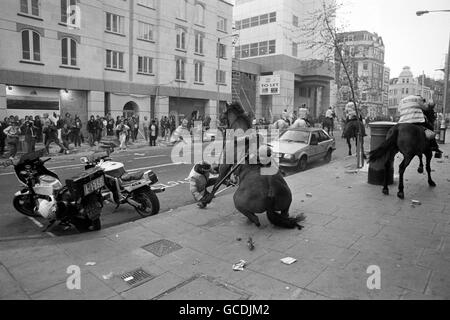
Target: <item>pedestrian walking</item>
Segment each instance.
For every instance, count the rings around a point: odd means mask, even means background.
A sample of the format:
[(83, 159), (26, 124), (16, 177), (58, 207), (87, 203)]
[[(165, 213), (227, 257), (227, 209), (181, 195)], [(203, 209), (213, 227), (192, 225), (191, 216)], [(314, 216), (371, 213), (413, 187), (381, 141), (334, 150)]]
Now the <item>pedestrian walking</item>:
[(67, 150), (71, 149), (70, 148), (70, 138), (72, 134), (72, 130), (69, 129), (69, 126), (66, 122), (63, 126), (61, 134), (62, 139), (62, 143)]
[(156, 146), (156, 142), (158, 135), (158, 125), (157, 125), (155, 120), (152, 120), (152, 122), (149, 128), (150, 134), (150, 146)]
[(21, 132), (24, 136), (25, 149), (24, 152), (26, 153), (30, 153), (35, 151), (36, 135), (36, 127), (34, 126), (34, 122), (32, 118), (33, 117), (26, 117), (24, 122), (21, 127)]
[(92, 115), (90, 118), (90, 119), (87, 124), (88, 137), (88, 141), (90, 146), (91, 147), (95, 146), (96, 136), (97, 132), (98, 122), (96, 121), (94, 116)]
[(130, 129), (130, 127), (124, 122), (122, 123), (118, 123), (120, 124), (116, 127), (116, 131), (118, 131), (119, 135), (120, 146), (119, 149), (122, 150), (126, 150), (127, 148), (126, 140), (127, 140), (128, 133)]
[(19, 128), (19, 123), (14, 120), (15, 121), (11, 122), (9, 126), (3, 131), (6, 136), (6, 143), (8, 144), (10, 152), (10, 160), (14, 159), (17, 153), (18, 146), (19, 142), (19, 136), (21, 133), (20, 126)]
[(143, 121), (144, 133), (145, 139), (148, 143), (149, 139), (149, 129), (151, 124), (147, 117), (148, 116), (144, 116), (144, 123)]
[(81, 147), (81, 132), (82, 126), (83, 126), (80, 118), (76, 115), (72, 134), (73, 135), (75, 148), (77, 147)]
[(58, 138), (58, 133), (57, 124), (56, 126), (53, 122), (48, 126), (47, 135), (47, 141), (45, 145), (45, 149), (49, 155), (50, 151), (49, 148), (52, 143), (54, 143), (60, 147), (60, 149), (59, 153), (64, 153), (64, 152), (68, 154), (68, 151)]
[(39, 116), (37, 114), (34, 119), (34, 125), (36, 129), (36, 142), (38, 143), (43, 142), (43, 136), (42, 127), (43, 125), (41, 120)]

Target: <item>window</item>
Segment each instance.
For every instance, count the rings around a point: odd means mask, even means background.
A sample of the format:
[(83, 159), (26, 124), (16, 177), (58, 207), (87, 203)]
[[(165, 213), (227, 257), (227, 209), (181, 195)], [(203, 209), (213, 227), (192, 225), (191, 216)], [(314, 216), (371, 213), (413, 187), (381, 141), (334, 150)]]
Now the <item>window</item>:
[(205, 23), (205, 9), (203, 4), (197, 3), (195, 7), (196, 9), (196, 23), (200, 25), (204, 25)]
[(292, 44), (292, 55), (295, 57), (299, 56), (298, 55), (298, 44), (294, 42)]
[(405, 94), (409, 94), (409, 89), (407, 87), (405, 90)]
[(124, 17), (110, 13), (106, 13), (106, 31), (122, 34), (124, 33)]
[(219, 59), (219, 57), (223, 59), (226, 58), (226, 45), (224, 44), (219, 43), (217, 46), (217, 55), (216, 55)]
[(39, 16), (39, 4), (40, 6), (39, 0), (21, 0), (20, 3), (20, 12), (26, 14), (32, 15), (35, 16)]
[(257, 17), (252, 17), (250, 20), (250, 26), (253, 27), (258, 26), (259, 24), (259, 16), (255, 16)]
[(241, 28), (241, 21), (237, 21), (236, 20), (235, 25), (236, 30), (240, 30)]
[(250, 19), (246, 19), (242, 20), (242, 29), (245, 29), (250, 27)]
[(269, 20), (269, 15), (267, 14), (263, 14), (265, 15), (261, 15), (260, 18), (260, 25), (268, 24)]
[(143, 56), (139, 56), (138, 59), (138, 73), (147, 74), (153, 74), (153, 60), (151, 57)]
[(293, 15), (293, 25), (296, 27), (300, 26), (299, 25), (299, 20), (297, 16)]
[(178, 8), (177, 17), (182, 20), (186, 20), (187, 14), (187, 0), (178, 0)]
[(176, 80), (179, 80), (184, 81), (185, 79), (185, 60), (181, 58), (178, 58), (176, 61)]
[(180, 28), (177, 29), (176, 42), (176, 48), (182, 50), (186, 50), (186, 33), (184, 29)]
[(238, 59), (241, 58), (241, 48), (240, 46), (236, 46), (235, 49), (234, 58)]
[(369, 63), (365, 62), (363, 64), (363, 70), (368, 70), (368, 64)]
[(201, 62), (195, 62), (195, 82), (199, 83), (203, 83), (203, 63)]
[(250, 55), (251, 57), (258, 56), (259, 51), (258, 49), (259, 43), (254, 43), (250, 44)]
[(110, 50), (106, 50), (106, 68), (108, 69), (119, 70), (123, 70), (123, 60), (124, 56), (123, 52), (121, 52)]
[(138, 25), (139, 25), (138, 32), (138, 39), (150, 41), (153, 41), (153, 26), (150, 24), (142, 22), (139, 22)]
[(259, 45), (259, 55), (266, 55), (268, 52), (268, 41), (263, 41), (265, 42), (260, 42)]
[(30, 30), (25, 30), (23, 31), (22, 32), (22, 60), (33, 61), (37, 62), (41, 61), (40, 48), (40, 36), (37, 32)]
[(216, 82), (221, 84), (225, 84), (226, 82), (226, 72), (222, 70), (216, 70)]
[(275, 22), (276, 22), (276, 12), (271, 12), (273, 13), (270, 13), (269, 17), (269, 21), (270, 23)]
[(75, 6), (77, 5), (76, 0), (61, 0), (61, 22), (65, 24), (72, 25), (76, 25), (76, 15)]
[(77, 42), (74, 40), (69, 38), (65, 38), (61, 40), (62, 50), (62, 65), (67, 66), (76, 66), (77, 64)]
[(138, 4), (151, 8), (155, 8), (155, 0), (138, 0)]
[(271, 40), (270, 42), (269, 40), (269, 54), (273, 54), (276, 53), (276, 42), (275, 40)]
[(249, 56), (249, 45), (243, 45), (241, 50), (241, 54), (242, 58), (248, 58)]
[(195, 37), (195, 53), (199, 54), (203, 54), (203, 50), (204, 36), (202, 33), (197, 33)]
[(226, 32), (227, 30), (227, 19), (223, 17), (219, 16), (218, 15), (217, 28), (218, 30)]

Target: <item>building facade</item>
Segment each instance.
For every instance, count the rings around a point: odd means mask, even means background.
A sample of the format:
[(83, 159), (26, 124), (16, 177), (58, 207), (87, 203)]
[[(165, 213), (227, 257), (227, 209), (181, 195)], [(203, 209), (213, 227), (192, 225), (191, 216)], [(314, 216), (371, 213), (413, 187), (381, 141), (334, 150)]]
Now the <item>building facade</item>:
[[(386, 73), (384, 59), (385, 53), (385, 49), (382, 37), (375, 33), (371, 33), (367, 31), (353, 31), (338, 34), (338, 40), (342, 47), (342, 55), (350, 74), (355, 92), (355, 98), (360, 103), (364, 117), (376, 118), (387, 114), (386, 93)], [(345, 105), (351, 98), (351, 92), (348, 80), (342, 66), (337, 54), (336, 63), (336, 81), (338, 86), (339, 98), (339, 108), (343, 109)]]
[(41, 115), (45, 112), (78, 114), (84, 121), (91, 115), (104, 115), (109, 113), (114, 117), (125, 114), (139, 114), (141, 122), (145, 116), (159, 119), (163, 116), (189, 117), (193, 114), (216, 118), (219, 108), (217, 102), (231, 101), (232, 5), (225, 0), (173, 0), (85, 0), (4, 0), (0, 5), (0, 38), (0, 116), (17, 115)]
[[(237, 0), (235, 4), (234, 17), (234, 23), (238, 39), (234, 49), (234, 74), (236, 80), (233, 84), (233, 94), (248, 110), (253, 112), (257, 119), (265, 118), (272, 121), (279, 118), (283, 111), (287, 109), (289, 113), (295, 113), (301, 106), (309, 109), (311, 118), (317, 118), (324, 113), (330, 105), (330, 82), (333, 78), (333, 67), (321, 60), (320, 56), (307, 48), (301, 41), (302, 34), (301, 25), (308, 13), (322, 5), (322, 1), (292, 0), (273, 1), (269, 0)], [(254, 107), (247, 103), (252, 100), (246, 98), (242, 91), (245, 86), (253, 86), (257, 89)]]
[(431, 101), (433, 97), (433, 92), (430, 87), (426, 86), (425, 83), (414, 77), (414, 76), (409, 66), (405, 66), (400, 74), (398, 78), (394, 78), (390, 80), (389, 95), (389, 115), (395, 118), (399, 117), (398, 108), (401, 100), (406, 97), (412, 95), (420, 95), (428, 101)]

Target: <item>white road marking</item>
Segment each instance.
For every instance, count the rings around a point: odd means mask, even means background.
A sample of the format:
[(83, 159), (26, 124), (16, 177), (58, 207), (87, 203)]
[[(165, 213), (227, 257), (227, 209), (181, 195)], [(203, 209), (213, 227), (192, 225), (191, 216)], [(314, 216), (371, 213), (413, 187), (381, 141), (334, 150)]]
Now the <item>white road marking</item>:
[(156, 155), (154, 156), (150, 156), (142, 157), (134, 158), (134, 160), (141, 160), (145, 159), (158, 158), (165, 157), (169, 155)]

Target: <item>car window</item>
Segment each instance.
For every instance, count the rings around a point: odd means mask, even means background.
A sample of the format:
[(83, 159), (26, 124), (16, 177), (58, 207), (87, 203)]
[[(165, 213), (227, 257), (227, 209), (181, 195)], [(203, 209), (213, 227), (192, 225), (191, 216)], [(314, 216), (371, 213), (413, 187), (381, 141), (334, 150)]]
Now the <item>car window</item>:
[(310, 133), (305, 131), (288, 130), (288, 131), (283, 134), (280, 139), (280, 141), (292, 142), (307, 143), (309, 142), (309, 137)]
[(319, 133), (320, 139), (319, 137), (319, 142), (327, 141), (331, 139), (330, 138), (327, 134), (322, 131), (320, 131)]
[(315, 141), (319, 142), (319, 137), (317, 132), (313, 132), (312, 134), (311, 132), (311, 142)]

